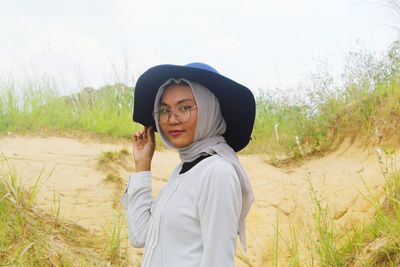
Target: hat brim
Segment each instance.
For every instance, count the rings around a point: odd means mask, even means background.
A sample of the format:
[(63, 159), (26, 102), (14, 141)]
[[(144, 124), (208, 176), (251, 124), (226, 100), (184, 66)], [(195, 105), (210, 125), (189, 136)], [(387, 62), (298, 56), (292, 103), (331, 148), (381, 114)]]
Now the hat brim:
[(171, 78), (177, 79), (182, 78), (201, 84), (208, 88), (218, 98), (220, 105), (223, 118), (224, 117), (227, 127), (224, 136), (228, 144), (237, 152), (244, 148), (250, 141), (255, 118), (256, 105), (254, 97), (251, 91), (246, 87), (220, 74), (210, 71), (194, 67), (174, 65), (159, 65), (149, 69), (139, 77), (135, 87), (134, 99), (133, 120), (147, 127), (151, 126), (156, 129), (154, 120), (152, 115), (155, 97), (160, 86), (166, 81)]

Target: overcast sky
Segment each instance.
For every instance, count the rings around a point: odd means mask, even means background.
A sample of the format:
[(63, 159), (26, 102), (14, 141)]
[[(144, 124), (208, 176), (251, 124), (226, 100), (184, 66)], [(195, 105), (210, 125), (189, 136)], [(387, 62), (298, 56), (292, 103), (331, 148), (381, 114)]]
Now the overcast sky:
[(224, 0), (203, 0), (199, 1), (181, 0), (157, 1), (147, 0), (70, 0), (66, 1), (46, 0), (0, 0), (0, 75), (11, 74), (18, 79), (33, 73), (44, 73), (68, 85), (97, 87), (103, 84), (119, 80), (133, 84), (139, 75), (152, 66), (165, 63), (182, 64), (198, 61), (208, 63), (225, 75), (254, 89), (280, 86), (285, 87), (307, 78), (307, 74), (318, 67), (318, 62), (325, 61), (336, 72), (342, 68), (343, 58), (347, 51), (362, 49), (378, 53), (384, 51), (396, 38), (397, 32), (393, 27), (397, 22), (386, 1), (334, 0), (258, 0), (254, 1)]

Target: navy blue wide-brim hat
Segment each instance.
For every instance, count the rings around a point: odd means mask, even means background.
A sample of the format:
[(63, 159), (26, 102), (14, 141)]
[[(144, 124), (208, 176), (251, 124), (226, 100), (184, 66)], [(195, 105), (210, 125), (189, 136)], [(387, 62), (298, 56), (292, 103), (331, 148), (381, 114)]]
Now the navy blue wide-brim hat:
[(218, 99), (220, 104), (222, 115), (225, 120), (227, 126), (226, 131), (223, 135), (228, 143), (236, 152), (246, 147), (250, 140), (255, 118), (256, 105), (254, 97), (251, 91), (246, 87), (218, 73), (215, 69), (208, 65), (203, 63), (193, 63), (182, 66), (178, 65), (159, 65), (151, 68), (142, 74), (137, 81), (134, 94), (134, 99), (133, 120), (147, 127), (153, 126), (156, 131), (155, 122), (152, 115), (156, 95), (158, 90), (161, 85), (171, 78), (177, 79), (182, 78), (201, 84), (209, 89)]

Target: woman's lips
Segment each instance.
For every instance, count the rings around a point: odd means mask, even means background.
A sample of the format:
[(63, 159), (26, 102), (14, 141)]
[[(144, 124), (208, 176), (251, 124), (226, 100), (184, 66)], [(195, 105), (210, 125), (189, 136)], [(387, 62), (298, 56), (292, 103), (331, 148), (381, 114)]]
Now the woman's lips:
[(177, 137), (183, 133), (185, 131), (181, 130), (173, 130), (169, 131), (169, 134), (173, 137)]

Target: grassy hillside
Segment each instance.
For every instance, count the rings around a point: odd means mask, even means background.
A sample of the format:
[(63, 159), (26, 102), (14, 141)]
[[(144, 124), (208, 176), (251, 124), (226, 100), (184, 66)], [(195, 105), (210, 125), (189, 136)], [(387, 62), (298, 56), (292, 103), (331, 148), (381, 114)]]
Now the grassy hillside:
[(57, 88), (47, 82), (37, 81), (34, 83), (27, 83), (17, 88), (14, 83), (6, 82), (0, 83), (0, 133), (35, 133), (39, 132), (58, 133), (66, 132), (78, 135), (84, 133), (89, 133), (97, 135), (101, 137), (122, 138), (126, 138), (130, 137), (134, 127), (131, 121), (133, 97), (133, 89), (121, 84), (117, 84), (110, 86), (106, 86), (96, 90), (92, 88), (85, 88), (80, 93), (68, 96), (61, 96)]
[[(296, 101), (289, 101), (286, 96), (277, 97), (270, 91), (261, 91), (256, 93), (257, 115), (253, 135), (253, 139), (245, 153), (265, 153), (278, 156), (283, 155), (296, 158), (325, 151), (334, 147), (346, 138), (361, 139), (367, 144), (400, 144), (400, 108), (398, 104), (400, 99), (400, 44), (396, 41), (385, 55), (379, 58), (363, 53), (349, 53), (347, 66), (343, 71), (341, 86), (331, 86), (329, 77), (314, 79), (307, 95)], [(67, 133), (75, 135), (92, 134), (100, 137), (121, 138), (129, 138), (134, 130), (141, 127), (131, 121), (133, 97), (133, 89), (121, 84), (110, 85), (97, 89), (85, 88), (78, 94), (62, 97), (54, 84), (46, 81), (35, 81), (16, 86), (16, 81), (4, 81), (0, 82), (0, 134), (13, 133)]]
[[(313, 201), (312, 224), (310, 229), (300, 237), (299, 233), (295, 231), (296, 227), (294, 224), (288, 241), (283, 238), (279, 230), (276, 234), (276, 238), (286, 245), (289, 252), (289, 261), (291, 266), (334, 266), (338, 267), (347, 266), (355, 267), (370, 266), (400, 266), (400, 172), (393, 164), (386, 164), (386, 162), (394, 162), (394, 155), (385, 154), (380, 158), (383, 172), (386, 180), (385, 196), (383, 202), (373, 197), (373, 193), (369, 196), (365, 196), (373, 206), (374, 210), (374, 216), (364, 224), (360, 224), (354, 225), (352, 229), (339, 229), (335, 227), (333, 220), (329, 215), (329, 211), (328, 206), (323, 203), (311, 184), (310, 185), (310, 194)], [(274, 255), (277, 259), (279, 255)], [(299, 241), (302, 236), (302, 242)]]
[(284, 153), (293, 157), (301, 157), (305, 155), (321, 152), (334, 148), (346, 138), (361, 141), (369, 145), (379, 144), (385, 146), (400, 145), (400, 46), (399, 42), (395, 42), (385, 55), (379, 59), (365, 53), (349, 53), (348, 58), (348, 64), (342, 75), (342, 86), (329, 84), (329, 78), (323, 77), (317, 78), (313, 83), (308, 95), (301, 101), (296, 102), (273, 98), (270, 93), (266, 92), (257, 97), (257, 118), (255, 127), (253, 144), (249, 147), (248, 151)]

